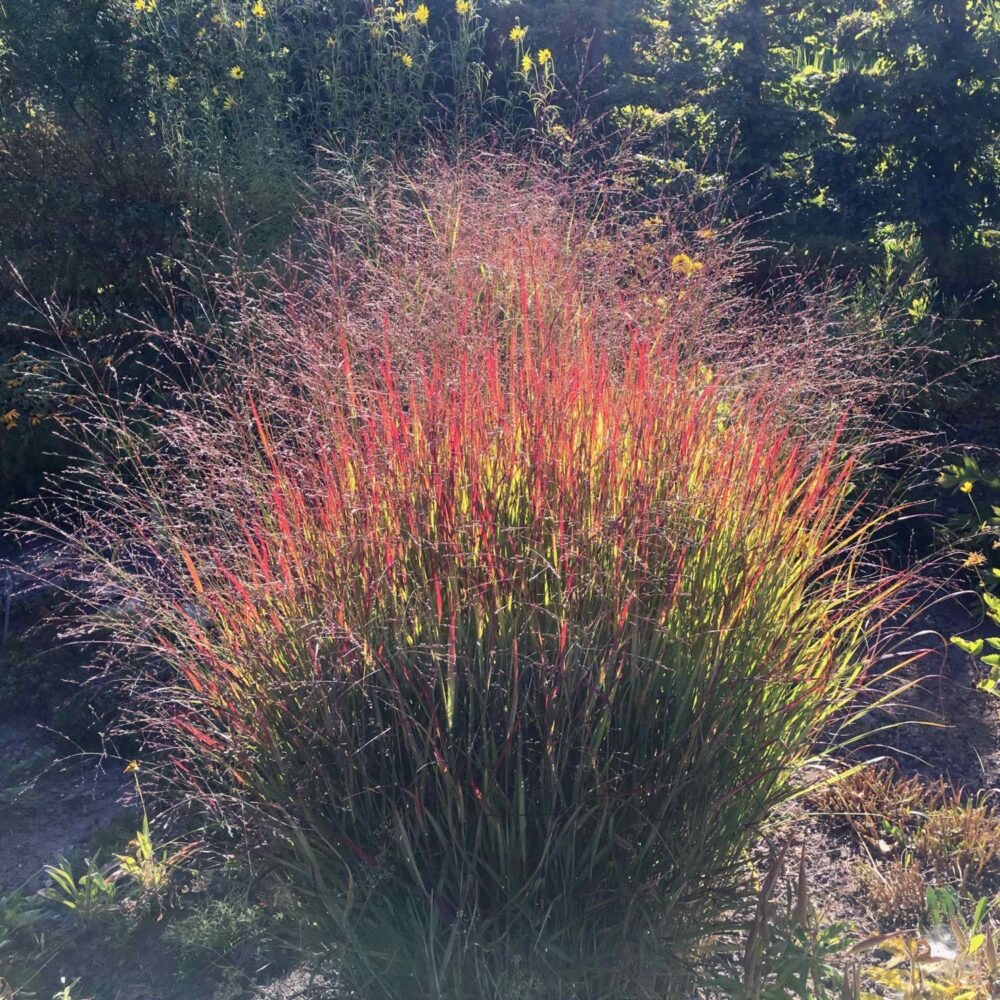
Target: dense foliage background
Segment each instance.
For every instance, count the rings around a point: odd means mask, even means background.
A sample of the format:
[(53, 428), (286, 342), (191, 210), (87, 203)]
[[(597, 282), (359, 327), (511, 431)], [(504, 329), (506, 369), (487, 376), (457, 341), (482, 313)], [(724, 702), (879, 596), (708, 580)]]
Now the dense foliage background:
[[(36, 351), (24, 348), (58, 331), (82, 341), (93, 361), (113, 355), (109, 340), (135, 327), (129, 318), (160, 307), (151, 274), (177, 260), (221, 266), (225, 252), (264, 255), (293, 231), (302, 192), (320, 166), (334, 167), (342, 185), (360, 184), (378, 160), (412, 157), (436, 134), (454, 147), (486, 134), (502, 145), (541, 144), (562, 161), (587, 162), (622, 146), (643, 157), (649, 186), (711, 194), (726, 189), (732, 212), (751, 217), (769, 249), (760, 256), (759, 282), (766, 283), (780, 264), (851, 277), (866, 296), (901, 307), (907, 339), (946, 335), (951, 367), (991, 355), (997, 346), (995, 277), (1000, 256), (1000, 9), (988, 0), (766, 3), (761, 0), (477, 0), (431, 0), (416, 19), (402, 7), (354, 0), (239, 2), (228, 0), (26, 0), (0, 8), (0, 353), (0, 491), (3, 503), (36, 490), (66, 402), (31, 385)], [(973, 437), (988, 437), (994, 394), (954, 392), (927, 404)], [(40, 301), (59, 302), (58, 315), (41, 316)], [(989, 366), (973, 369), (980, 385)]]

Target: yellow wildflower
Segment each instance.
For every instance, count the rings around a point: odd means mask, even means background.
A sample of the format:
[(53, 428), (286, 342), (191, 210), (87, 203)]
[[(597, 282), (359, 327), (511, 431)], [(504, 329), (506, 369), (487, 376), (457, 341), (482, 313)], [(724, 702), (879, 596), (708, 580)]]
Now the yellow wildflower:
[(15, 408), (6, 412), (0, 419), (8, 430), (11, 430), (18, 423), (20, 416), (20, 411)]
[(223, 102), (223, 106), (225, 110), (232, 110), (236, 105), (236, 99), (232, 95), (228, 95)]
[(703, 263), (692, 259), (687, 253), (677, 253), (671, 260), (671, 267), (674, 272), (679, 273), (687, 277), (700, 271), (703, 267)]
[(552, 59), (552, 53), (548, 48), (540, 49), (537, 54), (537, 58), (539, 65), (544, 66), (548, 64)]
[(405, 24), (409, 15), (406, 11), (398, 10), (393, 15), (393, 19), (396, 23), (401, 24)]
[(522, 27), (519, 23), (511, 29), (509, 36), (510, 40), (516, 43), (524, 40), (527, 33), (527, 29)]
[(147, 10), (146, 0), (134, 0), (133, 8), (137, 11), (142, 12)]
[(416, 22), (421, 25), (426, 25), (429, 19), (430, 13), (429, 9), (426, 4), (421, 3), (415, 10), (413, 13), (413, 17)]
[(968, 494), (972, 492), (974, 487), (974, 483), (970, 480), (963, 480), (960, 485), (959, 488), (962, 493)]
[(525, 53), (522, 58), (521, 63), (521, 71), (526, 74), (535, 66), (532, 58), (529, 53)]
[(971, 552), (966, 558), (962, 564), (963, 568), (975, 568), (984, 565), (987, 561), (986, 557), (981, 552)]
[(457, 14), (464, 16), (470, 14), (472, 7), (471, 0), (456, 0), (455, 7)]
[(124, 773), (129, 774), (138, 772), (140, 768), (140, 763), (136, 760), (131, 760), (126, 767)]
[(168, 75), (166, 79), (166, 88), (168, 91), (172, 91), (176, 90), (180, 82), (178, 77), (173, 75)]
[(251, 8), (251, 14), (258, 18), (263, 18), (266, 14), (266, 9), (261, 1), (262, 0), (257, 0)]
[(710, 228), (705, 228), (698, 230), (697, 235), (700, 238), (706, 240), (710, 240), (714, 238), (716, 234), (714, 230)]
[(229, 75), (232, 79), (237, 80), (243, 79), (245, 75), (244, 69), (238, 65), (233, 65), (229, 71)]
[(239, 19), (234, 21), (234, 25), (237, 29), (241, 29), (245, 26), (245, 22)]

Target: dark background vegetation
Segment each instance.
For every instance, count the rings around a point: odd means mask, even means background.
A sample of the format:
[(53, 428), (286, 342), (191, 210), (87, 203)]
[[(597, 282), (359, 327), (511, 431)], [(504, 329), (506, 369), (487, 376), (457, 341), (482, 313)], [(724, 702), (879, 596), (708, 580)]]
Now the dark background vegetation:
[[(56, 328), (98, 362), (141, 315), (161, 309), (151, 269), (207, 250), (217, 266), (238, 232), (242, 251), (264, 255), (291, 232), (302, 186), (322, 159), (316, 148), (349, 153), (352, 165), (417, 156), (431, 134), (462, 132), (509, 144), (546, 141), (539, 117), (517, 93), (508, 32), (517, 22), (527, 27), (526, 50), (550, 49), (558, 79), (543, 121), (555, 156), (585, 162), (620, 146), (643, 159), (648, 186), (706, 194), (727, 190), (733, 212), (750, 217), (770, 249), (760, 257), (759, 281), (790, 265), (851, 280), (859, 294), (901, 308), (900, 337), (948, 350), (934, 375), (979, 361), (924, 401), (928, 423), (954, 427), (956, 440), (991, 443), (997, 395), (986, 388), (996, 368), (982, 361), (997, 349), (995, 276), (1000, 255), (1000, 94), (1000, 14), (988, 0), (768, 3), (757, 0), (531, 0), (483, 3), (475, 66), (485, 78), (474, 114), (458, 112), (458, 81), (446, 71), (456, 46), (454, 0), (431, 0), (428, 30), (434, 43), (424, 75), (399, 101), (357, 105), (356, 114), (333, 116), (301, 102), (277, 124), (265, 157), (249, 163), (235, 129), (226, 134), (232, 159), (181, 158), (164, 125), (160, 99), (183, 37), (184, 4), (161, 1), (157, 31), (148, 30), (149, 13), (124, 0), (20, 0), (0, 8), (0, 418), (0, 504), (31, 495), (61, 449), (56, 432), (67, 407), (56, 391), (32, 386), (38, 344), (49, 347)], [(330, 0), (321, 4), (283, 4), (282, 30), (292, 43), (281, 96), (298, 99), (310, 87), (309, 64), (296, 44), (370, 13), (364, 4)], [(229, 172), (228, 200), (221, 211), (214, 181)], [(573, 140), (552, 142), (555, 121), (567, 125)], [(40, 315), (39, 302), (58, 302), (58, 317)]]

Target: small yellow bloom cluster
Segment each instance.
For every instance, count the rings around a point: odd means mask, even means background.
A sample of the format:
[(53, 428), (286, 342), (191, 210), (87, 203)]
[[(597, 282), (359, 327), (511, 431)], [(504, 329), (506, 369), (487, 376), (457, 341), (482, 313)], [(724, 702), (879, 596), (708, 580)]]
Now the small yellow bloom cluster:
[(526, 74), (534, 67), (534, 61), (529, 53), (525, 53), (522, 58), (521, 65), (522, 72)]
[(979, 552), (971, 552), (966, 558), (961, 566), (964, 568), (976, 568), (986, 564), (987, 561), (986, 556)]
[(176, 90), (179, 85), (180, 81), (178, 77), (173, 75), (168, 75), (165, 82), (166, 89), (170, 92)]
[(704, 267), (703, 263), (692, 259), (687, 253), (677, 253), (671, 260), (671, 269), (676, 273), (689, 277), (698, 272)]
[(963, 480), (960, 485), (959, 488), (962, 493), (968, 494), (972, 492), (974, 487), (974, 483), (970, 480)]
[(266, 14), (266, 9), (261, 1), (262, 0), (257, 0), (251, 8), (251, 14), (258, 18), (263, 18)]
[(472, 13), (472, 5), (471, 0), (456, 0), (455, 5), (456, 13), (461, 16), (466, 16)]
[(414, 20), (420, 25), (425, 25), (429, 22), (430, 11), (426, 4), (421, 3), (415, 10), (413, 13)]
[(509, 39), (515, 43), (523, 41), (527, 33), (527, 29), (518, 24), (510, 30)]
[(156, 9), (157, 4), (157, 0), (134, 0), (133, 7), (138, 12), (150, 12)]

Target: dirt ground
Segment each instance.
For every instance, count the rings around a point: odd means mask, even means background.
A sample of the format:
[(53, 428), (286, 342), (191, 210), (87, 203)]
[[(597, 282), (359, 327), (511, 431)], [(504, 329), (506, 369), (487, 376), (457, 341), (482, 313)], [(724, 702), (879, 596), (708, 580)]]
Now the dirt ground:
[[(946, 600), (920, 615), (897, 648), (900, 657), (922, 652), (920, 658), (885, 683), (888, 691), (915, 680), (919, 683), (864, 720), (871, 729), (887, 728), (864, 739), (842, 755), (851, 762), (887, 758), (897, 766), (902, 777), (918, 775), (932, 781), (942, 776), (967, 792), (993, 794), (1000, 784), (1000, 711), (997, 699), (976, 690), (975, 683), (980, 672), (975, 660), (948, 642), (949, 635), (974, 633), (980, 624), (955, 600)], [(867, 909), (857, 874), (863, 856), (849, 830), (837, 828), (806, 804), (794, 803), (780, 827), (798, 848), (805, 843), (809, 889), (826, 918), (853, 924), (864, 930), (874, 930), (875, 918)]]

